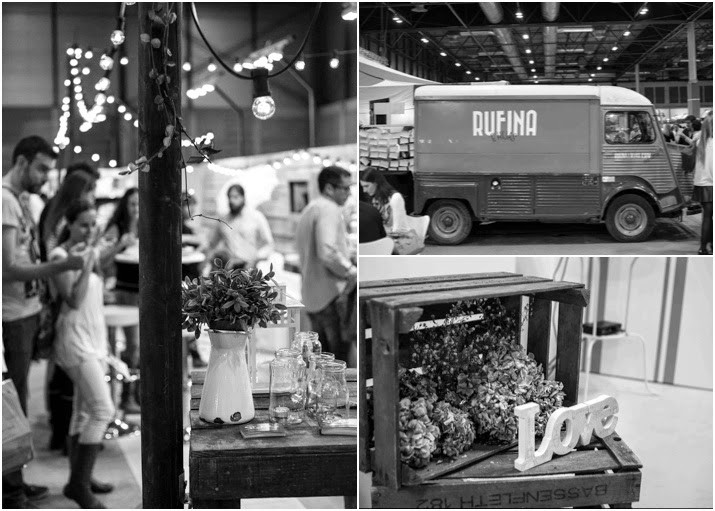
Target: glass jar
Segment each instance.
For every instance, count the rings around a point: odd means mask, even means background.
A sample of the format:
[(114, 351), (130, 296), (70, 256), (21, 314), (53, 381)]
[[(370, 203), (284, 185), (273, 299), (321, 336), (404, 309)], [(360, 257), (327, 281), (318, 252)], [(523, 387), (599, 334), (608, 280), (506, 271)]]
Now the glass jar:
[(330, 422), (343, 416), (337, 413), (337, 409), (345, 406), (349, 406), (349, 392), (345, 376), (346, 366), (345, 361), (335, 360), (330, 362), (326, 362), (322, 364), (320, 382), (318, 388), (316, 416), (319, 422)]
[(319, 335), (317, 332), (309, 331), (307, 332), (296, 332), (292, 341), (291, 348), (300, 351), (307, 367), (309, 364), (309, 358), (311, 354), (320, 354), (322, 351), (322, 347), (319, 339)]
[(301, 355), (297, 350), (287, 349), (281, 349), (275, 352), (275, 358), (270, 364), (269, 403), (269, 421), (285, 424), (300, 424), (304, 419), (307, 383), (306, 378), (307, 370)]
[(323, 352), (323, 353), (311, 355), (309, 359), (308, 375), (307, 380), (307, 390), (306, 413), (309, 417), (314, 418), (317, 406), (317, 398), (321, 375), (322, 363), (331, 362), (335, 360), (335, 355), (328, 352)]

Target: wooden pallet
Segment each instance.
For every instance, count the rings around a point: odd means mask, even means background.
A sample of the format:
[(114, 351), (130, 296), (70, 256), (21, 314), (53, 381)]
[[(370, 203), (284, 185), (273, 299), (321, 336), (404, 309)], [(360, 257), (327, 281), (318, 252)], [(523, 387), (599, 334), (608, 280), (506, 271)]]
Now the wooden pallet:
[(398, 490), (383, 486), (375, 486), (372, 491), (372, 504), (374, 508), (477, 508), (481, 507), (498, 508), (540, 508), (597, 506), (608, 503), (612, 507), (631, 507), (631, 503), (639, 500), (642, 464), (620, 437), (615, 433), (606, 438), (592, 443), (564, 456), (556, 456), (552, 461), (522, 473), (514, 468), (514, 461), (518, 455), (518, 448), (513, 448), (439, 478), (431, 480), (417, 486), (403, 487)]
[[(556, 281), (510, 273), (479, 273), (465, 275), (430, 277), (414, 279), (394, 279), (360, 284), (359, 338), (360, 360), (360, 469), (365, 472), (373, 472), (373, 484), (381, 489), (380, 495), (390, 495), (407, 484), (418, 484), (405, 490), (418, 493), (446, 479), (443, 469), (431, 465), (421, 471), (413, 471), (400, 462), (398, 404), (399, 396), (398, 361), (400, 353), (400, 342), (417, 321), (443, 317), (454, 302), (499, 297), (508, 308), (520, 308), (522, 296), (530, 297), (531, 313), (529, 319), (527, 349), (544, 368), (548, 365), (552, 302), (558, 302), (557, 361), (555, 379), (563, 383), (565, 395), (564, 406), (577, 403), (582, 313), (588, 301), (588, 293), (582, 284)], [(370, 432), (367, 418), (366, 383), (371, 376), (374, 383), (375, 430)], [(366, 331), (372, 326), (371, 350), (368, 355)], [(368, 441), (374, 433), (375, 448), (372, 453), (368, 448)], [(475, 457), (480, 459), (493, 454), (493, 450)]]

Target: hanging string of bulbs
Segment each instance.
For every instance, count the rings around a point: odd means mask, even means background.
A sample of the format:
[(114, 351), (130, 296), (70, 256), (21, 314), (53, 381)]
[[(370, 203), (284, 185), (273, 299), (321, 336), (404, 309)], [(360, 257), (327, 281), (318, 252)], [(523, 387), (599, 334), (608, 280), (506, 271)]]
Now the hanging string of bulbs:
[(202, 30), (198, 17), (195, 3), (191, 2), (191, 12), (194, 23), (203, 41), (216, 61), (231, 75), (244, 80), (253, 80), (253, 96), (252, 111), (255, 117), (262, 120), (268, 119), (275, 114), (275, 103), (272, 97), (267, 79), (275, 77), (283, 73), (291, 67), (302, 53), (315, 26), (322, 4), (318, 3), (315, 8), (311, 21), (299, 48), (294, 58), (281, 69), (271, 74), (266, 65), (269, 63), (267, 57), (263, 66), (257, 66), (250, 70), (250, 75), (246, 76), (235, 70), (224, 61), (213, 48)]

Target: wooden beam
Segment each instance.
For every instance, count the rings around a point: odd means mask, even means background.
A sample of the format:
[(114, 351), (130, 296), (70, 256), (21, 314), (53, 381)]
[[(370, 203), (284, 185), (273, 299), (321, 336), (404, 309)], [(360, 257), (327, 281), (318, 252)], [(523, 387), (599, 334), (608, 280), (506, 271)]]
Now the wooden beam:
[[(139, 222), (140, 314), (140, 351), (142, 419), (142, 492), (144, 508), (183, 508), (184, 490), (182, 407), (182, 353), (180, 284), (181, 280), (181, 172), (180, 168), (181, 152), (179, 140), (175, 138), (160, 158), (150, 161), (150, 172), (139, 172), (139, 201), (141, 214)], [(153, 99), (160, 93), (156, 81), (149, 77), (154, 62), (163, 62), (161, 55), (165, 48), (153, 49), (151, 44), (139, 43), (139, 98), (140, 154), (148, 157), (161, 149), (167, 123), (165, 110), (159, 110)], [(181, 67), (180, 40), (182, 11), (176, 8), (177, 20), (168, 26), (168, 48), (178, 66), (165, 68), (171, 80), (167, 93), (174, 98), (175, 115), (180, 116), (181, 94)], [(153, 29), (148, 14), (157, 4), (167, 9), (170, 4), (138, 3), (139, 31), (159, 38), (163, 29)]]

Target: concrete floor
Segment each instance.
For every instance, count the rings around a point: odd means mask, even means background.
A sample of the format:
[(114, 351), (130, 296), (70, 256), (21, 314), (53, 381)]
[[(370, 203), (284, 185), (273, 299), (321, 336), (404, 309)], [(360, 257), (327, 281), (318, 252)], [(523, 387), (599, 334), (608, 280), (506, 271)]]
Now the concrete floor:
[[(47, 485), (51, 492), (47, 498), (35, 503), (38, 507), (46, 509), (77, 509), (78, 505), (62, 496), (62, 488), (66, 484), (69, 473), (68, 460), (56, 451), (48, 451), (50, 429), (44, 403), (44, 384), (47, 362), (33, 363), (30, 373), (30, 381), (29, 418), (32, 429), (35, 449), (35, 459), (30, 462), (25, 470), (25, 481), (29, 483)], [(141, 508), (141, 436), (129, 436), (104, 442), (105, 447), (98, 458), (94, 474), (100, 480), (110, 482), (115, 485), (115, 491), (101, 498), (108, 508), (119, 509), (132, 509)], [(343, 497), (317, 497), (311, 498), (255, 499), (242, 499), (242, 509), (340, 509), (344, 507)], [(188, 482), (188, 474), (189, 444), (184, 444), (183, 456), (185, 475)], [(128, 420), (139, 422), (140, 416), (128, 416)]]
[[(648, 394), (642, 381), (592, 374), (589, 385), (589, 398), (605, 394), (616, 398), (619, 404), (617, 432), (643, 463), (640, 501), (633, 504), (633, 508), (713, 508), (713, 391), (650, 383), (651, 388), (658, 395)], [(369, 507), (370, 477), (360, 472), (360, 507)], [(582, 389), (579, 401), (586, 401)]]
[(675, 219), (657, 219), (654, 231), (648, 240), (640, 243), (618, 243), (608, 233), (604, 224), (561, 224), (497, 222), (473, 227), (471, 235), (461, 244), (456, 246), (443, 246), (432, 244), (428, 239), (423, 255), (465, 255), (476, 254), (503, 255), (602, 255), (696, 255), (699, 247), (701, 220), (701, 214), (685, 216), (682, 222)]

